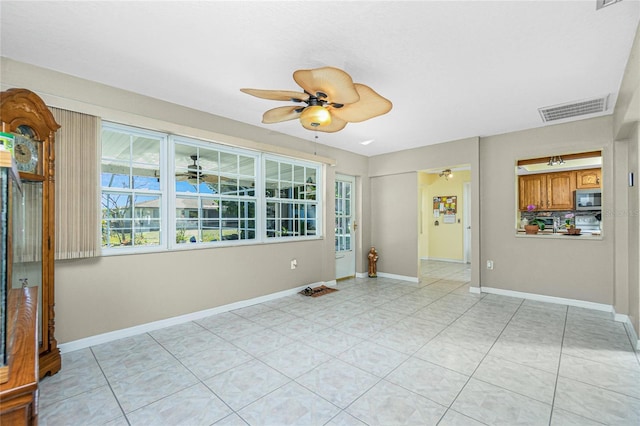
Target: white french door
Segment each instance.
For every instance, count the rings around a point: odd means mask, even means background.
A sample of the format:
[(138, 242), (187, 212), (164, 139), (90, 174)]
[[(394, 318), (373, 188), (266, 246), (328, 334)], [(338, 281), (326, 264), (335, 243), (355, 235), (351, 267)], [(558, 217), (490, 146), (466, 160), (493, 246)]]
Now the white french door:
[(336, 175), (335, 190), (335, 247), (336, 269), (336, 279), (351, 277), (355, 276), (355, 259), (356, 259), (354, 234), (355, 230), (355, 177), (343, 175)]

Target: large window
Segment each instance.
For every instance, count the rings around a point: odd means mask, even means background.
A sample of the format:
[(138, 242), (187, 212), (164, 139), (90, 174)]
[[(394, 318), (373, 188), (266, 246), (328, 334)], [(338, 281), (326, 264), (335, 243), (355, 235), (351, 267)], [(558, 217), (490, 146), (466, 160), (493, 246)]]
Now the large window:
[(102, 248), (145, 246), (161, 246), (163, 242), (161, 206), (163, 202), (164, 196), (160, 181), (159, 174), (163, 158), (163, 153), (166, 149), (166, 139), (163, 135), (104, 125), (102, 130), (101, 197), (102, 225)]
[(265, 161), (265, 194), (267, 199), (266, 206), (266, 226), (268, 238), (280, 237), (313, 236), (317, 235), (318, 206), (317, 193), (318, 168), (295, 163), (287, 160), (280, 160), (268, 157)]
[(102, 246), (105, 253), (158, 250), (284, 240), (316, 238), (321, 237), (319, 215), (321, 208), (319, 184), (322, 169), (318, 164), (176, 136), (105, 123), (102, 132)]
[(200, 242), (209, 242), (225, 240), (254, 240), (256, 236), (256, 172), (257, 156), (224, 151), (190, 144), (182, 139), (174, 142), (175, 212), (176, 244)]

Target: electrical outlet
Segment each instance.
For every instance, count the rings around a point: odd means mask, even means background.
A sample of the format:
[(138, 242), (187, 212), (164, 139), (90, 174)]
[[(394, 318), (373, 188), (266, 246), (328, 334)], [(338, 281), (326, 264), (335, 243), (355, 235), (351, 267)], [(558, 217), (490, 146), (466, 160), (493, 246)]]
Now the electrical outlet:
[(291, 270), (292, 270), (296, 269), (297, 265), (297, 261), (298, 260), (295, 259), (291, 260), (291, 265), (290, 263)]
[(494, 268), (494, 264), (493, 260), (487, 260), (486, 264), (486, 268), (490, 270), (493, 270)]

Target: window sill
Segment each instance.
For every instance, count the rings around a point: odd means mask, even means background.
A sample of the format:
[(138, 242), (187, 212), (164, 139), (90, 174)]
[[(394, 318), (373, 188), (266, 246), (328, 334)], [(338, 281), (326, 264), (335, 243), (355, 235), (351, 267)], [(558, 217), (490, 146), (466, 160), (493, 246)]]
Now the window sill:
[(165, 247), (148, 247), (113, 249), (102, 249), (101, 256), (105, 257), (112, 256), (147, 254), (185, 251), (194, 250), (225, 248), (251, 246), (255, 246), (286, 243), (306, 242), (311, 241), (323, 240), (323, 236), (313, 236), (293, 239), (285, 238), (274, 238), (262, 241), (249, 241), (239, 242), (236, 240), (228, 243), (208, 244), (191, 244), (187, 243), (173, 246), (169, 248)]
[(574, 240), (597, 240), (595, 241), (603, 240), (602, 234), (597, 234), (585, 233), (577, 235), (570, 235), (565, 232), (554, 233), (550, 231), (546, 231), (540, 232), (536, 234), (526, 234), (524, 230), (518, 230), (515, 236), (518, 238), (532, 238), (551, 239)]

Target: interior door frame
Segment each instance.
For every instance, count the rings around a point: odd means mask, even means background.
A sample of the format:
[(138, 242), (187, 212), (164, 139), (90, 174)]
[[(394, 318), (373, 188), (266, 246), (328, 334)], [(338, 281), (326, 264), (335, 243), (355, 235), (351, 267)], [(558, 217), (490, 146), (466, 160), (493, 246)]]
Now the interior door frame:
[(471, 235), (472, 231), (471, 224), (471, 182), (464, 182), (463, 185), (463, 258), (465, 264), (471, 263), (472, 254), (471, 251)]

